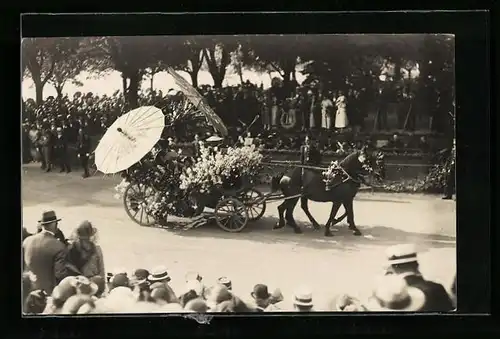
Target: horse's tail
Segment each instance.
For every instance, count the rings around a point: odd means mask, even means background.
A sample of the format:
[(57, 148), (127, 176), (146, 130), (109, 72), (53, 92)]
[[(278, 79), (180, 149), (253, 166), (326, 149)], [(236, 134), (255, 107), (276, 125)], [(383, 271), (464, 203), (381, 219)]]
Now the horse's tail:
[(274, 192), (275, 192), (281, 189), (281, 187), (280, 182), (284, 175), (285, 174), (281, 173), (280, 174), (272, 176), (271, 181), (271, 191)]

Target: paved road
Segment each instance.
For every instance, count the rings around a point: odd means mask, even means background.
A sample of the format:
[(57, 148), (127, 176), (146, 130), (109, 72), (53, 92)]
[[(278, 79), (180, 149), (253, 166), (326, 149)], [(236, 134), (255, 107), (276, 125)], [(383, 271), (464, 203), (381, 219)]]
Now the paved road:
[[(273, 231), (272, 226), (276, 221), (276, 203), (270, 204), (263, 219), (250, 225), (241, 233), (235, 234), (227, 233), (211, 225), (185, 231), (172, 231), (155, 228), (141, 227), (130, 220), (123, 209), (122, 202), (113, 198), (115, 185), (119, 182), (119, 178), (97, 176), (86, 179), (79, 178), (79, 174), (42, 173), (37, 166), (28, 165), (23, 168), (23, 225), (33, 233), (43, 210), (54, 209), (62, 220), (60, 227), (67, 236), (84, 219), (91, 220), (99, 230), (99, 240), (104, 251), (107, 270), (122, 268), (130, 270), (140, 267), (150, 268), (162, 264), (170, 268), (174, 288), (181, 289), (186, 271), (198, 270), (209, 284), (224, 275), (232, 279), (235, 292), (246, 299), (255, 283), (266, 283), (271, 288), (280, 287), (286, 297), (290, 298), (294, 289), (302, 285), (309, 285), (319, 300), (317, 309), (322, 309), (327, 299), (340, 292), (358, 293), (361, 297), (369, 293), (373, 280), (381, 273), (384, 262), (384, 250), (388, 245), (400, 243), (416, 243), (421, 252), (420, 259), (422, 272), (428, 278), (443, 283), (447, 288), (451, 284), (456, 266), (456, 231), (455, 202), (441, 200), (438, 196), (372, 193), (359, 193), (355, 202), (355, 221), (365, 236), (356, 238), (347, 229), (345, 221), (340, 224), (333, 238), (326, 238), (311, 228), (299, 205), (295, 212), (297, 221), (305, 230), (304, 234), (298, 236), (288, 229)], [(310, 211), (321, 222), (326, 222), (331, 204), (310, 203)]]

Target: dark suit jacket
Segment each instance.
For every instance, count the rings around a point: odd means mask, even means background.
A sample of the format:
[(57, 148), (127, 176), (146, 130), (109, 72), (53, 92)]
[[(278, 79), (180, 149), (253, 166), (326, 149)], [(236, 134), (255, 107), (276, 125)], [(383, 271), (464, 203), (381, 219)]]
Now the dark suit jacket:
[(67, 133), (63, 133), (61, 137), (55, 136), (54, 140), (55, 144), (55, 148), (59, 151), (65, 152), (68, 148), (68, 144), (69, 144), (67, 136), (65, 134)]
[(408, 285), (420, 289), (425, 295), (426, 301), (423, 307), (420, 311), (423, 312), (448, 312), (454, 309), (452, 302), (449, 296), (444, 287), (440, 284), (430, 281), (425, 280), (424, 278), (418, 275), (409, 275), (405, 277), (405, 279)]
[(35, 283), (35, 289), (40, 289), (50, 294), (55, 286), (68, 275), (66, 264), (66, 249), (65, 245), (50, 233), (42, 231), (25, 239), (23, 243), (24, 257), (27, 269), (36, 275), (37, 279)]
[(318, 166), (321, 164), (322, 158), (320, 151), (314, 146), (309, 146), (303, 145), (300, 149), (300, 163), (302, 164), (306, 164), (314, 166)]
[(80, 155), (84, 155), (90, 153), (91, 151), (91, 144), (90, 137), (86, 134), (85, 133), (82, 135), (79, 134), (77, 138), (77, 146), (78, 152)]

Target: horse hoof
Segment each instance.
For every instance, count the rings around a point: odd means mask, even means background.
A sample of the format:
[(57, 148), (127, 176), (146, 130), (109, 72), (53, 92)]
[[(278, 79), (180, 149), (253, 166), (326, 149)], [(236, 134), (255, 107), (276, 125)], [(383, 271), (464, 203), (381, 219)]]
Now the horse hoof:
[(320, 230), (321, 229), (320, 225), (316, 224), (316, 225), (313, 224), (314, 231), (315, 230)]
[(327, 232), (323, 235), (326, 237), (333, 237), (334, 235), (334, 234), (330, 232)]
[(283, 228), (285, 225), (281, 223), (278, 223), (274, 225), (273, 230), (275, 230)]
[(301, 234), (304, 232), (299, 228), (295, 228), (294, 231), (296, 234)]
[(357, 229), (356, 228), (353, 232), (354, 235), (356, 236), (360, 236), (363, 234)]

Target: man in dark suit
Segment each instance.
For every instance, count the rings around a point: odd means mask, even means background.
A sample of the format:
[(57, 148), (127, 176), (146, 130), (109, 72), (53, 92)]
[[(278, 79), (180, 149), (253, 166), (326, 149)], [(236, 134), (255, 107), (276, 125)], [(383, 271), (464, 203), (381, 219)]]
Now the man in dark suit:
[(417, 258), (417, 253), (413, 245), (396, 245), (387, 249), (388, 265), (386, 274), (396, 274), (402, 276), (406, 281), (408, 285), (419, 289), (425, 294), (426, 300), (425, 304), (418, 312), (448, 312), (454, 309), (452, 302), (444, 287), (440, 284), (430, 281), (424, 279), (419, 270), (419, 266)]
[(54, 211), (48, 211), (43, 213), (42, 219), (39, 221), (42, 226), (42, 231), (25, 239), (23, 243), (24, 257), (26, 264), (26, 269), (34, 274), (37, 278), (35, 283), (35, 289), (39, 289), (44, 290), (49, 295), (56, 285), (69, 274), (68, 272), (66, 258), (66, 246), (54, 236), (58, 228), (58, 222), (62, 219), (58, 219)]
[(89, 158), (91, 150), (91, 142), (90, 137), (85, 131), (82, 126), (78, 131), (77, 144), (77, 154), (80, 160), (81, 165), (84, 171), (82, 178), (86, 178), (90, 176), (89, 171)]
[(69, 173), (71, 172), (69, 161), (69, 156), (68, 151), (69, 141), (67, 136), (67, 132), (60, 127), (58, 127), (56, 131), (55, 146), (55, 152), (56, 158), (60, 166), (60, 173), (64, 172)]
[(46, 126), (42, 132), (39, 142), (41, 150), (41, 153), (43, 157), (42, 163), (42, 167), (46, 172), (50, 172), (52, 169), (53, 162), (54, 140), (54, 136), (51, 130)]
[(321, 164), (322, 158), (321, 153), (318, 148), (314, 143), (309, 136), (305, 137), (304, 145), (301, 146), (300, 151), (300, 163), (303, 165), (318, 166)]

